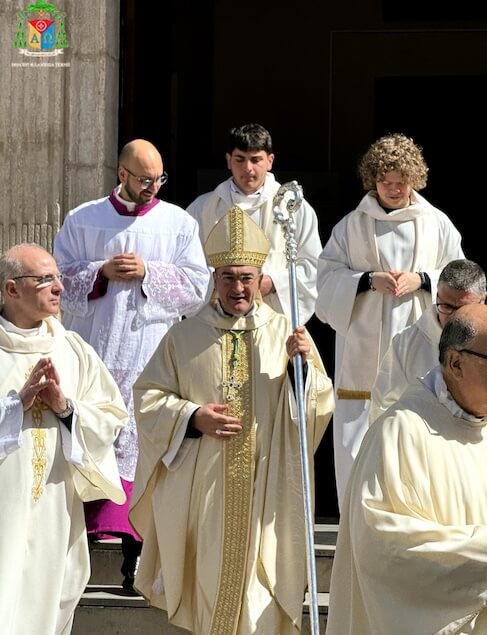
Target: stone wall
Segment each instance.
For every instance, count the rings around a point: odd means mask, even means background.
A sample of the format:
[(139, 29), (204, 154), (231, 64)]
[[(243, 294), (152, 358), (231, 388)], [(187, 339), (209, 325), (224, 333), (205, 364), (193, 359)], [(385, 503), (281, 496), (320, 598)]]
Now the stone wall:
[[(13, 0), (2, 0), (0, 9), (0, 253), (19, 242), (32, 241), (52, 250), (53, 239), (66, 213), (81, 202), (106, 195), (116, 182), (116, 168), (118, 144), (119, 26), (119, 0), (87, 0), (83, 2), (60, 0), (54, 4)], [(32, 50), (42, 33), (49, 38), (49, 31), (42, 32), (43, 25), (38, 23), (39, 32), (28, 32), (28, 20), (43, 18), (53, 19), (55, 40), (51, 49)], [(54, 7), (48, 15), (28, 11), (28, 7), (43, 5)]]

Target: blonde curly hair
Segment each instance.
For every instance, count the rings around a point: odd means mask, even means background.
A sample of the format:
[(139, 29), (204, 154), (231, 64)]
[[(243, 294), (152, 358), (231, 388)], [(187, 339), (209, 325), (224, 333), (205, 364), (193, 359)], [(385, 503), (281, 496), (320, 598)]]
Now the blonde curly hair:
[(393, 171), (400, 172), (405, 180), (414, 190), (418, 191), (426, 187), (428, 168), (422, 154), (422, 148), (415, 144), (413, 140), (401, 133), (393, 133), (380, 138), (371, 145), (359, 163), (358, 170), (364, 189), (368, 191), (376, 189), (376, 182), (382, 180), (388, 172)]

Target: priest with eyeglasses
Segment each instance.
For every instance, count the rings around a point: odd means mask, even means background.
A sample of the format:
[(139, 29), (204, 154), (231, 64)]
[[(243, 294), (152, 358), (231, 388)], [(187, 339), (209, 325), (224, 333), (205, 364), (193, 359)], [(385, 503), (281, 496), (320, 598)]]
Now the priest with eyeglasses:
[(327, 635), (486, 635), (487, 626), (487, 305), (477, 303), (460, 306), (448, 320), (442, 331), (439, 346), (439, 363), (417, 384), (409, 386), (400, 399), (372, 424), (365, 436), (353, 466), (341, 515), (331, 582)]
[(71, 631), (75, 610), (90, 576), (90, 561), (83, 503), (97, 499), (110, 499), (114, 504), (123, 505), (127, 499), (120, 480), (113, 444), (126, 424), (128, 416), (118, 387), (99, 356), (77, 333), (65, 329), (59, 320), (60, 300), (64, 287), (56, 262), (46, 250), (36, 244), (21, 244), (11, 247), (0, 259), (0, 284), (3, 296), (0, 318), (0, 506), (0, 578), (2, 585), (0, 596), (0, 632), (11, 635), (68, 635)]

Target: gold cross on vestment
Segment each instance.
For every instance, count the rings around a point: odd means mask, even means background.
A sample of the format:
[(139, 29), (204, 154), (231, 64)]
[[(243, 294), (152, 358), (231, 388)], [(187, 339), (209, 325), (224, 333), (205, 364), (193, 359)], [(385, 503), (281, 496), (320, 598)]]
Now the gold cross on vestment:
[(224, 381), (222, 382), (222, 386), (228, 389), (226, 396), (226, 400), (229, 401), (233, 400), (234, 396), (232, 391), (234, 390), (232, 389), (237, 389), (242, 387), (242, 383), (236, 381), (232, 375), (229, 379), (228, 381)]

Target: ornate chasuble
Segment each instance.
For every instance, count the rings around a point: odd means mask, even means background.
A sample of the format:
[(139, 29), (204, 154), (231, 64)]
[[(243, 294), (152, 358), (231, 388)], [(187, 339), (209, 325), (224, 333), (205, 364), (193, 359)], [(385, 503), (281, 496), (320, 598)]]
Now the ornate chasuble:
[[(274, 311), (259, 299), (253, 312), (244, 316), (223, 316), (214, 302), (206, 305), (198, 314), (173, 326), (161, 342), (158, 355), (153, 356), (134, 386), (141, 446), (139, 471), (135, 480), (130, 519), (144, 540), (144, 549), (137, 575), (137, 587), (152, 605), (167, 611), (169, 622), (199, 635), (247, 635), (253, 632), (287, 635), (299, 632), (306, 578), (303, 489), (293, 485), (301, 479), (299, 431), (291, 415), (286, 347), (275, 343), (285, 342), (292, 329), (287, 317)], [(226, 413), (239, 418), (243, 429), (236, 435), (218, 439), (215, 435), (204, 435), (199, 439), (176, 439), (179, 428), (199, 403), (224, 403)], [(309, 442), (316, 447), (329, 420), (333, 406), (333, 389), (314, 348), (307, 395)], [(169, 469), (160, 469), (161, 458), (173, 456)], [(163, 589), (156, 586), (162, 579)]]
[(223, 378), (222, 386), (226, 392), (225, 397), (228, 407), (228, 415), (238, 417), (243, 428), (241, 433), (224, 442), (224, 488), (223, 541), (218, 594), (212, 618), (210, 635), (233, 635), (237, 630), (244, 584), (249, 540), (252, 503), (252, 494), (254, 479), (255, 427), (253, 423), (252, 408), (251, 345), (252, 331), (226, 331), (222, 337), (223, 355)]

